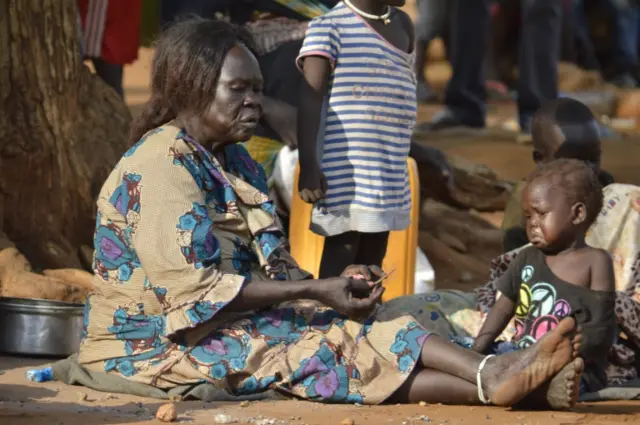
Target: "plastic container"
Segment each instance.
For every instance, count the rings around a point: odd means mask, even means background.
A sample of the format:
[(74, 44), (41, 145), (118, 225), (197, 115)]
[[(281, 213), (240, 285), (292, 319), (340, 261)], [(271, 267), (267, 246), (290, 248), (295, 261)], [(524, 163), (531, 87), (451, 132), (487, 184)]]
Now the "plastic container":
[[(395, 268), (394, 272), (384, 283), (386, 290), (384, 298), (386, 300), (414, 293), (415, 289), (417, 243), (420, 202), (419, 196), (420, 192), (417, 165), (411, 157), (407, 161), (412, 202), (410, 227), (403, 231), (396, 231), (390, 233), (386, 256), (383, 262), (383, 270), (389, 272)], [(312, 209), (312, 205), (305, 203), (299, 196), (298, 191), (294, 189), (290, 217), (289, 239), (291, 246), (291, 253), (298, 263), (300, 267), (317, 277), (324, 245), (324, 237), (317, 235), (309, 230)], [(299, 174), (299, 164), (296, 168), (293, 187), (297, 189)]]
[(28, 380), (35, 382), (48, 382), (54, 380), (53, 371), (52, 367), (45, 367), (47, 368), (29, 370), (25, 373)]

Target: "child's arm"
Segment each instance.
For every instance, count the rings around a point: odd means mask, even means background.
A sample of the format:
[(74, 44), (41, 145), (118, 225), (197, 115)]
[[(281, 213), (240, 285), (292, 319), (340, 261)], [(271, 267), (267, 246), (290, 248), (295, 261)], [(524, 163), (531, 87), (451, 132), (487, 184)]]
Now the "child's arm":
[(503, 331), (515, 313), (516, 303), (503, 294), (501, 295), (489, 312), (485, 321), (473, 343), (471, 349), (480, 353), (486, 353), (489, 349), (494, 341)]
[(325, 129), (320, 128), (323, 111), (323, 103), (327, 94), (329, 79), (338, 60), (341, 47), (340, 34), (336, 25), (328, 18), (321, 17), (311, 20), (301, 50), (296, 62), (299, 69), (303, 72), (304, 78), (301, 84), (298, 117), (298, 139), (300, 170), (298, 188), (301, 197), (305, 202), (314, 203), (318, 200), (324, 198), (326, 190), (326, 181), (320, 167), (320, 159), (318, 155), (318, 134)]
[(497, 280), (495, 285), (499, 296), (494, 305), (490, 310), (472, 346), (472, 350), (482, 353), (486, 353), (489, 349), (495, 340), (503, 331), (515, 313), (519, 297), (521, 281), (521, 269), (524, 263), (524, 259), (527, 254), (528, 250), (526, 249), (518, 253), (502, 276)]
[(598, 249), (593, 251), (590, 261), (591, 265), (591, 270), (590, 289), (597, 291), (609, 291), (607, 292), (615, 291), (615, 278), (612, 260), (609, 253), (606, 250)]
[(590, 279), (589, 286), (592, 291), (589, 304), (588, 314), (581, 314), (578, 310), (574, 311), (583, 335), (582, 346), (579, 355), (588, 362), (602, 363), (601, 367), (605, 367), (607, 355), (616, 338), (616, 319), (615, 306), (616, 302), (615, 281), (613, 263), (609, 253), (601, 249), (594, 249), (587, 260), (590, 265)]
[(303, 68), (304, 79), (301, 85), (298, 118), (298, 139), (300, 170), (298, 189), (304, 202), (313, 203), (323, 198), (326, 190), (326, 182), (320, 168), (320, 163), (317, 153), (317, 143), (322, 111), (322, 106), (327, 88), (331, 67), (330, 61), (326, 57), (320, 56), (309, 56), (304, 59)]

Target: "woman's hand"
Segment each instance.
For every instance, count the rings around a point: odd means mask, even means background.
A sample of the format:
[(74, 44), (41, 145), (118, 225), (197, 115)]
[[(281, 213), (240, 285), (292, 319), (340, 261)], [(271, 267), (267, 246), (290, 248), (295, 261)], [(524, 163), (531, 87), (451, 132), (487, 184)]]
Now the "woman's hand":
[(374, 285), (366, 280), (355, 279), (340, 277), (339, 278), (327, 279), (315, 283), (313, 290), (314, 294), (313, 298), (334, 309), (339, 312), (348, 316), (357, 316), (369, 313), (377, 304), (380, 300), (384, 292), (384, 287), (380, 285)]

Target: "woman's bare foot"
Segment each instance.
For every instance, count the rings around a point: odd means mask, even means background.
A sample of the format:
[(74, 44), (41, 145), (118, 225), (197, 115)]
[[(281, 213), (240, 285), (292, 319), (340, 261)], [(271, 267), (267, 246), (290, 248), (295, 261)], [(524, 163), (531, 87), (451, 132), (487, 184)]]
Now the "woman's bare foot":
[(565, 410), (574, 406), (578, 400), (580, 387), (580, 383), (584, 370), (584, 362), (582, 358), (577, 358), (562, 369), (559, 373), (521, 401), (515, 407), (519, 409), (560, 410)]
[(527, 349), (492, 358), (488, 361), (482, 375), (483, 385), (489, 398), (493, 404), (503, 406), (511, 406), (518, 402), (549, 380), (556, 376), (566, 365), (576, 359), (581, 345), (582, 336), (577, 333), (575, 318), (564, 318), (555, 329), (547, 334), (536, 343)]

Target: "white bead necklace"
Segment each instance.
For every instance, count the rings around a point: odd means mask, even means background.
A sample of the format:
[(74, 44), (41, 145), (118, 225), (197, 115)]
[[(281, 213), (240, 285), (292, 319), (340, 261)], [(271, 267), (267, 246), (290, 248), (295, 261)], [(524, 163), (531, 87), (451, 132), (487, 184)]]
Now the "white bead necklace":
[(383, 21), (384, 24), (387, 25), (390, 23), (391, 7), (387, 6), (387, 11), (382, 15), (376, 15), (367, 13), (359, 9), (352, 4), (350, 0), (343, 0), (346, 6), (348, 6), (352, 11), (361, 16), (368, 19), (374, 20), (378, 20)]

